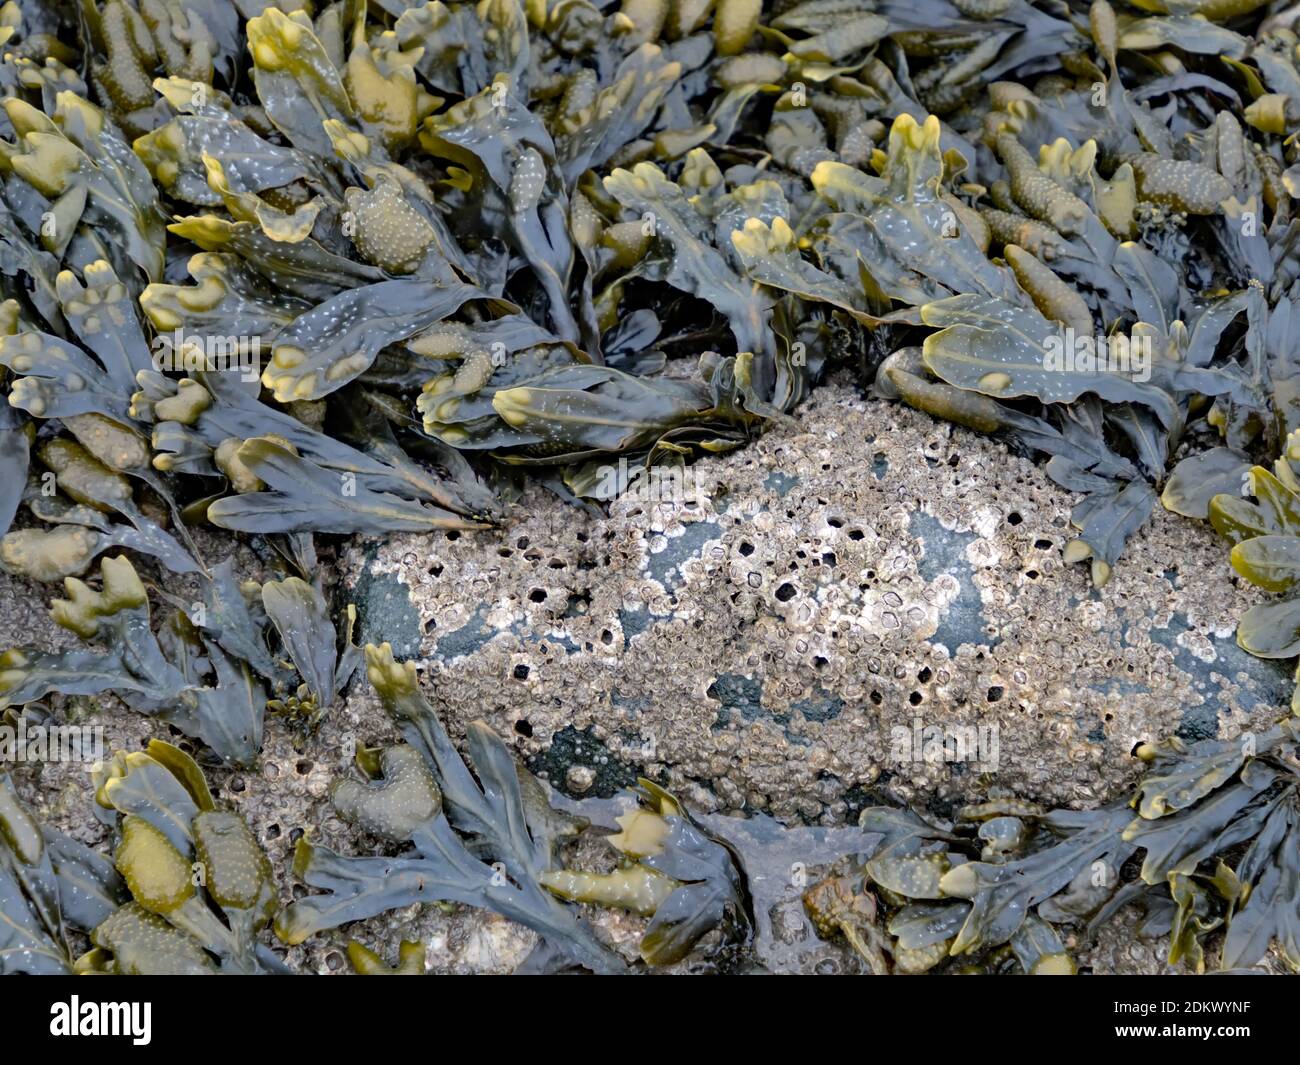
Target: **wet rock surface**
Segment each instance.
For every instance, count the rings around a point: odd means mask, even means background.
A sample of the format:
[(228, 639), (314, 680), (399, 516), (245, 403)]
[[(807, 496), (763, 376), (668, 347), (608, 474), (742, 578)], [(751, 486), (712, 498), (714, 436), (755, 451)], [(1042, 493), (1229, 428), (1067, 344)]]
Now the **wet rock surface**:
[[(893, 404), (867, 400), (847, 384), (822, 387), (794, 421), (736, 452), (687, 471), (688, 498), (621, 499), (595, 519), (533, 488), (500, 531), (345, 543), (321, 560), (338, 605), (357, 603), (362, 636), (420, 660), (425, 690), (457, 739), (471, 719), (484, 718), (559, 792), (584, 801), (611, 796), (643, 774), (663, 783), (720, 827), (736, 814), (827, 831), (852, 822), (863, 805), (914, 802), (942, 816), (956, 805), (1006, 793), (1052, 806), (1092, 807), (1123, 793), (1140, 769), (1129, 753), (1138, 740), (1168, 735), (1228, 737), (1269, 722), (1290, 694), (1287, 666), (1250, 658), (1234, 644), (1235, 619), (1260, 595), (1236, 580), (1211, 529), (1162, 512), (1135, 538), (1106, 588), (1093, 590), (1085, 568), (1062, 564), (1072, 498), (1000, 444)], [(360, 683), (309, 738), (269, 717), (263, 756), (254, 770), (210, 772), (217, 796), (248, 818), (281, 879), (284, 901), (306, 890), (289, 876), (294, 844), (302, 835), (346, 853), (383, 853), (387, 844), (363, 837), (332, 814), (327, 790), (349, 767), (356, 747), (398, 738), (366, 683)], [(536, 937), (493, 915), (456, 906), (427, 905), (362, 922), (282, 953), (311, 972), (347, 971), (345, 940), (354, 936), (394, 960), (398, 938), (425, 941), (431, 969), (442, 972), (508, 972), (526, 957)], [(858, 971), (855, 955), (813, 936), (784, 857), (765, 873), (774, 941), (765, 965), (784, 971)], [(87, 843), (101, 843), (86, 765), (50, 763), (15, 767), (19, 791), (39, 815)], [(62, 646), (70, 641), (44, 613), (57, 589), (0, 576), (0, 644)], [(168, 730), (106, 699), (57, 701), (51, 708), (60, 719), (103, 722), (105, 748), (139, 749)], [(1108, 928), (1078, 961), (1098, 972), (1164, 971), (1162, 947), (1134, 940), (1132, 918)], [(645, 922), (629, 914), (590, 911), (600, 935), (631, 959)], [(589, 837), (567, 863), (595, 869), (613, 864), (611, 848)], [(240, 544), (235, 552), (241, 576), (269, 578), (271, 561)], [(926, 728), (939, 728), (960, 761), (926, 760)], [(828, 856), (808, 859), (803, 873), (814, 876)], [(231, 550), (229, 541), (212, 541), (213, 558)]]

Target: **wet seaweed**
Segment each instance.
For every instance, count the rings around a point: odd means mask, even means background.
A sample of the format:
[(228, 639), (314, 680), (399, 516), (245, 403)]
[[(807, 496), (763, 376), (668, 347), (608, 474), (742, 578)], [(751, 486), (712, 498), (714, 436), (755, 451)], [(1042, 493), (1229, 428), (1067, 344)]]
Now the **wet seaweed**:
[(860, 827), (881, 837), (880, 845), (861, 868), (861, 885), (835, 879), (818, 886), (807, 898), (822, 930), (848, 929), (849, 941), (876, 973), (892, 959), (893, 972), (921, 972), (944, 966), (969, 971), (1074, 972), (1076, 967), (1062, 939), (1086, 941), (1124, 906), (1139, 905), (1145, 913), (1138, 934), (1169, 939), (1168, 961), (1202, 973), (1207, 967), (1207, 943), (1218, 952), (1219, 969), (1241, 969), (1260, 964), (1274, 942), (1290, 969), (1300, 968), (1296, 936), (1297, 905), (1292, 872), (1297, 791), (1295, 719), (1290, 717), (1264, 733), (1188, 745), (1176, 739), (1140, 746), (1135, 755), (1147, 764), (1131, 798), (1092, 811), (1042, 810), (1029, 804), (999, 800), (960, 810), (953, 821), (943, 822), (882, 806), (862, 811)]
[(127, 889), (125, 901), (89, 931), (92, 949), (77, 959), (74, 971), (141, 975), (225, 973), (265, 974), (289, 971), (259, 934), (268, 927), (280, 901), (271, 865), (242, 816), (216, 806), (199, 766), (181, 750), (155, 739), (144, 752), (120, 753), (95, 768), (95, 800), (108, 812), (114, 835), (113, 863)]
[[(108, 854), (41, 825), (21, 802), (7, 773), (0, 779), (0, 974), (98, 973), (128, 975), (196, 975), (214, 973), (282, 973), (290, 971), (260, 935), (278, 907), (278, 892), (269, 862), (241, 816), (217, 807), (200, 767), (180, 749), (154, 739), (146, 751), (120, 752), (95, 768), (95, 799), (112, 831)], [(90, 949), (78, 955), (72, 943), (86, 941)]]
[(319, 931), (418, 902), (444, 900), (485, 907), (532, 928), (572, 962), (598, 973), (618, 973), (627, 968), (619, 957), (595, 938), (576, 914), (547, 891), (540, 878), (551, 868), (557, 836), (575, 831), (576, 824), (552, 812), (541, 785), (516, 764), (502, 741), (482, 722), (472, 727), (466, 737), (470, 761), (463, 761), (418, 685), (414, 663), (395, 663), (389, 646), (366, 647), (367, 674), (409, 746), (357, 752), (363, 780), (340, 780), (332, 796), (338, 813), (365, 831), (412, 847), (411, 852), (395, 857), (347, 857), (305, 839), (299, 841), (294, 858), (294, 875), (320, 892), (297, 900), (275, 918), (275, 932), (286, 944), (298, 944)]
[(226, 559), (202, 585), (201, 597), (191, 602), (157, 591), (169, 609), (160, 626), (154, 628), (148, 590), (126, 556), (103, 559), (99, 591), (73, 576), (65, 579), (66, 599), (53, 600), (52, 620), (93, 646), (60, 652), (15, 648), (0, 655), (0, 708), (19, 707), (53, 694), (85, 696), (111, 692), (136, 711), (171, 725), (199, 741), (216, 761), (246, 766), (254, 764), (260, 751), (266, 710), (294, 717), (298, 726), (310, 728), (324, 715), (359, 663), (360, 651), (350, 640), (356, 610), (348, 606), (338, 634), (320, 591), (299, 578), (240, 585), (233, 577), (233, 563)]
[[(644, 467), (729, 451), (788, 417), (830, 368), (850, 367), (869, 390), (1044, 457), (1047, 476), (1079, 497), (1064, 555), (1103, 586), (1156, 505), (1214, 524), (1244, 579), (1281, 597), (1246, 612), (1237, 640), (1261, 657), (1300, 658), (1300, 435), (1294, 324), (1300, 272), (1297, 37), (1250, 0), (1088, 5), (1020, 0), (650, 0), (611, 5), (533, 2), (264, 4), (89, 0), (77, 6), (9, 0), (0, 10), (0, 526), (0, 567), (66, 588), (52, 616), (89, 645), (64, 652), (13, 648), (0, 659), (0, 709), (105, 692), (191, 737), (217, 762), (249, 766), (258, 757), (266, 710), (308, 731), (344, 692), (360, 662), (351, 608), (335, 609), (314, 577), (314, 535), (456, 532), (498, 524), (527, 475), (574, 504), (609, 501), (611, 461)], [(1069, 971), (1058, 928), (1140, 898), (1175, 959), (1201, 969), (1213, 939), (1226, 967), (1253, 965), (1273, 940), (1295, 965), (1294, 779), (1286, 724), (1250, 748), (1153, 746), (1136, 802), (1077, 814), (1004, 803), (945, 824), (869, 810), (861, 844), (872, 856), (803, 892), (814, 927), (851, 944), (872, 971), (924, 971), (958, 955), (994, 971)], [(347, 858), (304, 842), (297, 871), (315, 889), (276, 921), (287, 941), (429, 896), (486, 906), (535, 928), (552, 963), (619, 972), (628, 965), (594, 937), (574, 903), (618, 906), (647, 918), (639, 964), (664, 965), (749, 944), (763, 929), (737, 848), (650, 781), (629, 797), (615, 870), (567, 868), (558, 851), (575, 830), (484, 726), (472, 729), (463, 761), (406, 668), (371, 648), (368, 672), (408, 746), (359, 754), (359, 777), (339, 784), (335, 806), (367, 832), (408, 848), (400, 858)], [(266, 875), (231, 816), (203, 808), (183, 839), (135, 811), (120, 811), (119, 848), (136, 899), (96, 922), (96, 970), (159, 965), (158, 944), (181, 944), (168, 964), (258, 969)], [(1, 894), (15, 922), (13, 965), (69, 967), (64, 918), (87, 900), (56, 897), (60, 865), (113, 881), (67, 841), (41, 840), (7, 791)], [(263, 539), (287, 560), (276, 578), (245, 585), (196, 546), (201, 524)], [(256, 873), (247, 884), (208, 882), (202, 921), (179, 873), (190, 852), (215, 848)], [(114, 779), (193, 775), (162, 757), (159, 770), (123, 761)], [(379, 956), (356, 947), (357, 970), (384, 972)], [(423, 967), (414, 950), (401, 951), (400, 972)], [(186, 603), (168, 573), (198, 589)]]
[[(1170, 459), (1216, 431), (1232, 453), (1275, 454), (1286, 356), (1265, 339), (1296, 278), (1287, 125), (1300, 97), (1286, 29), (1248, 36), (1219, 22), (1251, 14), (1252, 4), (1118, 13), (1101, 0), (1083, 14), (1062, 4), (826, 3), (631, 6), (608, 15), (587, 6), (331, 4), (316, 13), (206, 3), (180, 31), (167, 4), (91, 3), (71, 47), (22, 4), (7, 7), (3, 240), (11, 422), (4, 439), (18, 458), (26, 438), (62, 496), (107, 515), (100, 520), (25, 492), (34, 525), (6, 544), (5, 565), (44, 580), (78, 575), (109, 548), (139, 550), (177, 572), (204, 571), (185, 527), (198, 520), (251, 534), (471, 528), (501, 513), (485, 486), (523, 465), (571, 499), (608, 497), (594, 468), (612, 454), (646, 465), (734, 447), (795, 407), (826, 368), (880, 329), (909, 331), (921, 357), (886, 360), (874, 390), (1048, 456), (1048, 474), (1082, 496), (1068, 553), (1102, 583), (1172, 477)], [(1095, 347), (1139, 345), (1143, 366), (1110, 366)], [(694, 376), (676, 370), (683, 333), (698, 337)], [(1058, 367), (1048, 354), (1078, 340), (1090, 354)], [(138, 501), (145, 495), (165, 501), (165, 524)]]

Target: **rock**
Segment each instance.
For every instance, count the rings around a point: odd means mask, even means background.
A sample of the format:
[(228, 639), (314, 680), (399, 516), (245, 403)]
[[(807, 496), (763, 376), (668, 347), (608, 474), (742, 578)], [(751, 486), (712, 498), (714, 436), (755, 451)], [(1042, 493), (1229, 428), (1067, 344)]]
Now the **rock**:
[(437, 950), (440, 944), (436, 936), (433, 942), (434, 949), (433, 964), (439, 968), (443, 962), (453, 972), (507, 975), (520, 965), (537, 944), (537, 934), (490, 911), (476, 910), (461, 924), (452, 940), (445, 944), (445, 954)]
[(999, 789), (1047, 804), (1093, 806), (1120, 793), (1139, 770), (1129, 751), (1143, 738), (1232, 734), (1267, 721), (1289, 694), (1286, 668), (1242, 653), (1234, 641), (1236, 619), (1259, 595), (1234, 580), (1225, 547), (1208, 527), (1161, 511), (1134, 540), (1105, 589), (1092, 589), (1086, 568), (1061, 562), (1073, 498), (998, 442), (836, 385), (820, 388), (794, 421), (736, 452), (689, 468), (684, 491), (616, 501), (605, 518), (593, 518), (534, 488), (500, 531), (442, 536), (404, 535), (346, 553), (341, 565), (352, 588), (382, 587), (389, 611), (395, 579), (420, 620), (425, 685), (455, 736), (479, 717), (507, 736), (535, 771), (571, 794), (608, 795), (646, 774), (677, 790), (706, 812), (768, 812), (780, 819), (844, 823), (870, 802), (919, 801), (941, 810)]

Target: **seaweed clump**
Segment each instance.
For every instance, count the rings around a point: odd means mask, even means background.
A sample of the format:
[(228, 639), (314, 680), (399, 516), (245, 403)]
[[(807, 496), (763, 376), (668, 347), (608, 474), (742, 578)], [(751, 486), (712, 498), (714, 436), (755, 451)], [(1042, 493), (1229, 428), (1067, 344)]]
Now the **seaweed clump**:
[(1085, 943), (1123, 907), (1138, 904), (1143, 912), (1138, 935), (1169, 938), (1168, 961), (1204, 973), (1213, 943), (1220, 970), (1243, 970), (1261, 962), (1274, 942), (1289, 969), (1300, 970), (1294, 866), (1300, 818), (1300, 780), (1295, 761), (1300, 734), (1292, 717), (1262, 734), (1186, 745), (1178, 739), (1140, 746), (1135, 754), (1148, 765), (1131, 798), (1093, 811), (1045, 810), (1028, 803), (1002, 799), (960, 809), (953, 822), (934, 822), (914, 812), (878, 806), (862, 811), (860, 826), (880, 841), (860, 870), (857, 888), (828, 883), (806, 896), (820, 927), (851, 921), (849, 941), (878, 973), (887, 954), (895, 972), (912, 973), (941, 968), (972, 971), (1073, 974), (1077, 966), (1065, 943)]
[(260, 752), (266, 710), (294, 718), (300, 727), (314, 726), (348, 682), (360, 659), (360, 650), (350, 641), (356, 610), (347, 608), (342, 634), (337, 634), (321, 592), (300, 577), (239, 585), (229, 559), (202, 582), (202, 598), (191, 603), (171, 597), (171, 608), (159, 629), (153, 628), (148, 592), (128, 558), (121, 556), (101, 562), (101, 588), (96, 590), (77, 578), (65, 578), (67, 598), (54, 601), (50, 614), (57, 624), (98, 647), (54, 653), (14, 648), (0, 655), (0, 709), (25, 705), (54, 692), (70, 695), (113, 693), (139, 712), (164, 722), (200, 741), (216, 761), (251, 766)]
[(81, 575), (108, 548), (139, 551), (175, 572), (208, 572), (188, 530), (197, 523), (269, 536), (455, 530), (497, 521), (526, 472), (573, 501), (609, 498), (611, 455), (645, 466), (731, 449), (790, 412), (830, 365), (860, 363), (876, 391), (1046, 455), (1049, 476), (1081, 497), (1067, 554), (1102, 584), (1155, 503), (1180, 452), (1191, 462), (1212, 442), (1239, 454), (1280, 452), (1288, 352), (1260, 344), (1294, 297), (1294, 34), (1281, 28), (1246, 36), (1258, 4), (1205, 4), (1123, 13), (1098, 0), (1085, 13), (1063, 4), (823, 3), (632, 4), (615, 11), (502, 0), (476, 5), (325, 4), (317, 11), (207, 3), (180, 27), (171, 7), (117, 0), (88, 4), (79, 17), (10, 0), (4, 7), (1, 296), (0, 353), (9, 405), (0, 438), (17, 472), (0, 499), (0, 527), (28, 514), (0, 545), (5, 567), (45, 580)]
[[(95, 800), (112, 832), (112, 853), (105, 854), (41, 825), (20, 802), (8, 774), (0, 779), (0, 974), (91, 973), (133, 975), (267, 974), (291, 971), (260, 936), (280, 904), (270, 863), (241, 816), (216, 805), (200, 767), (179, 748), (154, 739), (146, 751), (116, 753), (110, 762), (95, 767)], [(78, 936), (91, 948), (78, 956), (71, 947)]]

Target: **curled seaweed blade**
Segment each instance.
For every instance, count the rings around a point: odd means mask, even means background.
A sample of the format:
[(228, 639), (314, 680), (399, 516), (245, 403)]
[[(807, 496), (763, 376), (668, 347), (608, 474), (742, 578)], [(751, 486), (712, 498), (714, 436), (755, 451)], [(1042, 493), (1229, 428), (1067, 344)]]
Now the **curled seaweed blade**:
[(270, 361), (261, 378), (279, 401), (316, 399), (333, 392), (369, 368), (382, 347), (408, 339), (454, 313), (471, 300), (487, 298), (489, 293), (461, 282), (447, 285), (415, 279), (398, 279), (343, 292), (300, 316), (278, 333)]
[(223, 761), (251, 765), (260, 749), (265, 697), (244, 662), (231, 659), (214, 644), (205, 647), (213, 684), (198, 684), (170, 657), (152, 627), (147, 592), (130, 562), (121, 556), (101, 561), (102, 588), (98, 591), (74, 577), (64, 580), (68, 598), (54, 601), (51, 613), (56, 622), (89, 642), (102, 644), (102, 650), (73, 650), (55, 654), (12, 649), (0, 659), (0, 703), (7, 706), (26, 704), (53, 692), (86, 695), (113, 691), (135, 710), (171, 724), (206, 743)]
[(690, 820), (684, 814), (667, 816), (669, 829), (658, 852), (641, 859), (646, 866), (680, 883), (656, 908), (640, 944), (641, 957), (651, 965), (670, 964), (683, 958), (705, 934), (721, 927), (725, 942), (748, 939), (750, 923), (746, 894), (742, 876), (727, 848)]
[(269, 7), (247, 23), (248, 46), (254, 60), (253, 79), (261, 102), (270, 121), (299, 149), (327, 159), (331, 153), (330, 141), (322, 128), (322, 118), (348, 120), (354, 118), (354, 110), (340, 74), (306, 16), (300, 13), (287, 14), (274, 7)]
[[(845, 217), (831, 215), (824, 225), (826, 238), (848, 225), (858, 228), (860, 255), (876, 283), (887, 296), (915, 305), (956, 291), (1006, 298), (1015, 289), (1008, 273), (989, 262), (971, 232), (969, 221), (940, 194), (944, 171), (939, 120), (931, 115), (922, 125), (905, 113), (894, 120), (889, 137), (889, 149), (880, 179), (833, 160), (820, 162), (809, 178), (815, 191)], [(915, 284), (914, 275), (920, 273), (929, 283), (922, 289)]]
[[(1095, 369), (1069, 373), (1059, 329), (1036, 312), (995, 298), (970, 294), (955, 296), (926, 305), (921, 312), (925, 323), (940, 330), (925, 339), (925, 365), (942, 379), (957, 386), (1001, 398), (1031, 395), (1045, 402), (1068, 403), (1089, 392), (1113, 402), (1134, 402), (1150, 407), (1165, 425), (1172, 425), (1179, 417), (1171, 397), (1156, 385)], [(1059, 356), (1057, 366), (1052, 363), (1053, 355)]]
[[(1138, 753), (1151, 761), (1152, 767), (1139, 784), (1136, 805), (1140, 817), (1151, 819), (1187, 808), (1233, 777), (1258, 749), (1255, 737), (1246, 737), (1239, 741), (1203, 742), (1196, 745), (1189, 751), (1178, 739), (1171, 739), (1160, 745), (1141, 749)], [(1280, 734), (1275, 730), (1271, 737), (1275, 741)]]
[(752, 284), (738, 277), (721, 254), (703, 239), (706, 225), (679, 186), (669, 180), (655, 164), (641, 162), (630, 170), (616, 169), (604, 181), (605, 191), (623, 206), (636, 213), (653, 236), (651, 254), (655, 261), (655, 268), (667, 284), (698, 297), (713, 305), (727, 318), (738, 350), (752, 352), (762, 360), (755, 380), (761, 397), (774, 369), (765, 365), (773, 356), (766, 323), (771, 300)]
[(70, 966), (63, 919), (59, 904), (59, 885), (39, 824), (20, 802), (8, 773), (0, 773), (0, 974), (45, 974), (68, 973)]
[(219, 101), (207, 86), (189, 80), (172, 78), (155, 81), (154, 85), (181, 114), (135, 140), (132, 147), (158, 183), (172, 197), (198, 207), (215, 207), (222, 204), (222, 196), (210, 186), (203, 160), (205, 155), (219, 160), (234, 186), (249, 193), (259, 193), (313, 177), (317, 167), (307, 154), (267, 141), (236, 115), (227, 102)]
[(484, 216), (499, 219), (517, 253), (527, 262), (547, 302), (547, 316), (557, 337), (575, 342), (580, 334), (570, 306), (569, 290), (575, 255), (568, 229), (568, 191), (556, 166), (554, 143), (550, 134), (516, 95), (517, 85), (504, 73), (489, 88), (427, 120), (421, 140), (430, 151), (455, 161), (476, 175), (472, 191)]
[(1019, 930), (1031, 908), (1066, 888), (1081, 872), (1099, 862), (1112, 869), (1121, 865), (1134, 848), (1121, 840), (1120, 833), (1132, 819), (1131, 812), (1123, 805), (1097, 811), (1078, 821), (1076, 830), (1058, 845), (1017, 861), (999, 864), (970, 862), (953, 867), (940, 880), (939, 888), (944, 896), (968, 899), (972, 908), (950, 947), (950, 954), (957, 955), (1006, 942)]

